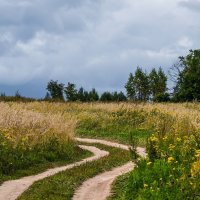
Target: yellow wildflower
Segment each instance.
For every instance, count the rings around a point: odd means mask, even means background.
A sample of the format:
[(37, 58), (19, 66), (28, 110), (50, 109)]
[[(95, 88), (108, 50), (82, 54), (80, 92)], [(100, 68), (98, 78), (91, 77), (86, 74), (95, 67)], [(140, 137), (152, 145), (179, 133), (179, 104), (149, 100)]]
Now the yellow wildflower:
[(144, 183), (144, 188), (147, 188), (148, 186), (149, 185)]
[(164, 138), (163, 136), (163, 140), (165, 140), (165, 142), (168, 138), (166, 135)]
[(196, 155), (195, 153), (195, 157), (200, 158), (200, 149), (199, 149), (195, 151)]
[(170, 144), (169, 147), (170, 150), (173, 150), (175, 147), (175, 145)]
[(156, 136), (154, 134), (148, 139), (152, 142), (154, 142), (158, 141), (158, 137), (157, 139)]
[(148, 162), (147, 165), (151, 165), (152, 162)]
[(166, 162), (170, 163), (175, 160), (174, 159), (173, 157), (168, 157), (168, 161)]
[(200, 174), (200, 160), (199, 160), (195, 162), (191, 165), (191, 170), (190, 170), (192, 178), (193, 177), (194, 177), (199, 174)]

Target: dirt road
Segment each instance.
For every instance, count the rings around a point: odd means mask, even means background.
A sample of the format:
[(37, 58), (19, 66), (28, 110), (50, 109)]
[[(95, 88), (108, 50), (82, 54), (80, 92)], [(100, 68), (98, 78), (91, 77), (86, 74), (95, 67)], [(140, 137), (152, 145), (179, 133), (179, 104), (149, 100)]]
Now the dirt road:
[[(109, 155), (109, 152), (102, 150), (92, 146), (78, 145), (83, 149), (93, 152), (94, 156), (87, 158), (75, 163), (64, 166), (51, 169), (37, 175), (30, 176), (26, 177), (16, 180), (7, 181), (3, 183), (0, 187), (0, 200), (15, 200), (36, 181), (43, 179), (65, 170), (70, 169), (74, 167), (79, 166), (87, 162), (91, 162), (101, 158), (105, 156)], [(105, 200), (110, 194), (111, 186), (115, 178), (118, 176), (128, 172), (134, 168), (134, 163), (129, 162), (124, 165), (113, 169), (112, 171), (105, 172), (85, 181), (80, 188), (78, 188), (74, 195), (73, 200)], [(91, 139), (75, 138), (80, 142), (94, 143), (98, 143), (127, 150), (129, 150), (128, 146), (117, 143), (112, 142), (103, 140)], [(137, 151), (142, 156), (146, 156), (144, 148), (138, 148)]]
[(67, 170), (72, 168), (86, 163), (87, 162), (91, 162), (100, 159), (100, 158), (108, 155), (110, 153), (109, 152), (101, 150), (95, 147), (91, 146), (78, 145), (80, 146), (80, 148), (90, 151), (94, 154), (94, 156), (87, 158), (79, 162), (78, 162), (64, 166), (51, 169), (50, 169), (45, 172), (41, 173), (37, 175), (29, 176), (16, 180), (7, 181), (3, 183), (0, 187), (0, 200), (14, 200), (18, 197), (36, 181), (40, 180), (53, 175), (59, 172)]
[[(128, 162), (128, 163), (122, 166), (113, 169), (113, 170), (106, 172), (100, 174), (92, 178), (85, 181), (80, 188), (78, 188), (73, 197), (73, 200), (106, 200), (107, 197), (110, 196), (111, 186), (116, 177), (126, 173), (130, 171), (134, 168), (134, 163), (130, 162)], [(121, 144), (108, 141), (95, 139), (89, 139), (77, 138), (77, 140), (81, 142), (94, 143), (99, 143), (110, 146), (120, 148), (122, 149), (129, 150), (129, 147)], [(142, 156), (146, 156), (145, 149), (143, 148), (137, 148), (138, 153)]]

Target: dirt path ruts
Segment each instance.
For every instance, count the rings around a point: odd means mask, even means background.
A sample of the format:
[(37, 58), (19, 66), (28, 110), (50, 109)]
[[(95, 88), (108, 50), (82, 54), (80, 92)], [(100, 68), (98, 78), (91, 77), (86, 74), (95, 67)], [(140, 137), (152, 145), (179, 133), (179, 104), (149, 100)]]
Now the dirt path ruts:
[[(101, 150), (92, 146), (78, 145), (83, 149), (91, 151), (95, 155), (78, 162), (61, 167), (50, 169), (45, 172), (35, 175), (26, 177), (16, 180), (7, 181), (3, 183), (0, 187), (0, 200), (14, 200), (18, 197), (36, 181), (40, 180), (53, 175), (59, 172), (64, 171), (83, 164), (87, 162), (91, 162), (101, 158), (101, 157), (108, 156), (109, 152)], [(85, 181), (82, 185), (75, 193), (73, 200), (105, 200), (110, 194), (111, 185), (116, 177), (120, 175), (128, 172), (133, 169), (135, 163), (129, 162), (128, 163), (120, 167), (115, 168), (111, 171), (105, 172), (96, 176), (95, 177)], [(81, 142), (94, 143), (98, 143), (127, 150), (129, 150), (128, 146), (108, 141), (95, 139), (91, 139), (75, 138)], [(137, 148), (138, 153), (142, 156), (146, 156), (144, 148)]]
[[(111, 186), (116, 177), (126, 173), (130, 171), (134, 168), (134, 163), (130, 162), (128, 162), (128, 163), (120, 167), (114, 168), (113, 170), (106, 172), (100, 174), (92, 178), (85, 181), (80, 188), (78, 188), (73, 197), (73, 200), (105, 200), (109, 195), (110, 197)], [(94, 143), (99, 143), (110, 146), (115, 147), (121, 148), (122, 149), (129, 150), (129, 146), (107, 141), (95, 139), (89, 139), (77, 138), (77, 140), (81, 142)], [(137, 148), (138, 153), (142, 156), (146, 156), (145, 150), (146, 149), (138, 147), (140, 148)]]
[(80, 148), (87, 150), (93, 153), (95, 155), (94, 156), (84, 159), (81, 161), (64, 166), (51, 169), (37, 175), (29, 176), (16, 180), (7, 181), (3, 183), (0, 187), (0, 200), (14, 200), (18, 197), (36, 181), (40, 180), (53, 175), (59, 172), (64, 171), (83, 164), (87, 162), (91, 162), (97, 160), (102, 157), (106, 156), (110, 153), (92, 146), (89, 146), (79, 145)]

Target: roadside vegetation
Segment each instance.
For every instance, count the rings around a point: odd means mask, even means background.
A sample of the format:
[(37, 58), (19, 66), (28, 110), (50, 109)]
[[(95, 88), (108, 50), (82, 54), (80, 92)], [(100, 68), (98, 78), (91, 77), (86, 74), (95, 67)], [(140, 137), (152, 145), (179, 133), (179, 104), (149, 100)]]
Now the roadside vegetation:
[(85, 156), (88, 156), (88, 153), (78, 148), (74, 141), (74, 137), (75, 121), (71, 120), (64, 120), (61, 114), (51, 114), (47, 112), (44, 114), (36, 112), (33, 110), (29, 110), (18, 109), (18, 103), (0, 103), (0, 174), (0, 184), (3, 180), (16, 178), (40, 172), (48, 168), (67, 163), (72, 162)]
[(200, 111), (199, 113), (200, 103), (187, 104), (163, 105), (154, 105), (158, 108), (152, 110), (152, 116), (149, 122), (154, 128), (154, 133), (148, 138), (146, 146), (148, 157), (149, 158), (140, 160), (136, 169), (134, 170), (128, 175), (119, 178), (116, 182), (113, 191), (114, 195), (111, 199), (122, 199), (127, 200), (138, 199), (200, 199), (200, 128)]

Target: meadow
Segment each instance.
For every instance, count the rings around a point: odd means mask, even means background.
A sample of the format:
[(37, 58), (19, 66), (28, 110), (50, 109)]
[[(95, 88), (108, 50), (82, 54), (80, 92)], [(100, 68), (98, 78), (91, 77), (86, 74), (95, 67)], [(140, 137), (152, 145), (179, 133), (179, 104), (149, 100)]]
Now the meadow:
[(75, 121), (69, 119), (65, 120), (61, 114), (43, 113), (36, 112), (33, 110), (24, 110), (20, 108), (19, 104), (15, 103), (0, 103), (0, 184), (5, 180), (21, 177), (26, 175), (35, 174), (48, 168), (63, 164), (68, 162), (72, 162), (84, 156), (88, 156), (87, 152), (84, 152), (78, 148), (74, 140)]
[[(131, 103), (50, 103), (46, 102), (16, 103), (8, 102), (10, 103), (0, 103), (0, 164), (0, 177), (11, 176), (33, 164), (37, 165), (43, 163), (61, 161), (65, 156), (65, 161), (73, 161), (73, 157), (79, 158), (87, 154), (78, 149), (73, 135), (90, 138), (101, 138), (128, 144), (146, 147), (148, 155), (146, 159), (135, 160), (132, 155), (132, 159), (138, 163), (136, 169), (116, 181), (113, 188), (113, 196), (109, 199), (200, 199), (200, 189), (200, 103), (161, 104)], [(119, 155), (119, 164), (121, 159)]]

